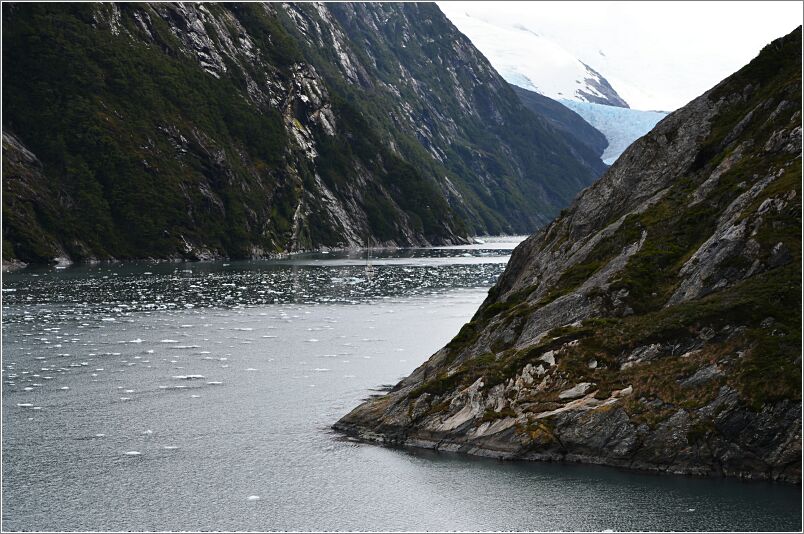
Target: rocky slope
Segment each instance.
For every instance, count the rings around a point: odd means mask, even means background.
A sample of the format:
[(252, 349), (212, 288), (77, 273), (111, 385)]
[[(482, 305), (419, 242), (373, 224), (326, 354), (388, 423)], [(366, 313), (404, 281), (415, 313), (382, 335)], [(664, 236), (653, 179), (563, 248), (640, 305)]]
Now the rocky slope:
[(433, 4), (19, 4), (3, 5), (3, 259), (36, 262), (122, 258), (246, 258), (315, 248), (360, 246), (367, 239), (389, 246), (463, 242), (470, 233), (528, 232), (544, 224), (606, 168), (594, 152), (525, 109), (488, 62)]
[(519, 245), (502, 276), (470, 323), (447, 345), (384, 396), (367, 401), (338, 422), (335, 428), (370, 440), (505, 458), (584, 462), (676, 473), (731, 476), (801, 482), (801, 28), (767, 46), (754, 61), (657, 125), (654, 130), (631, 146), (598, 182), (584, 192), (557, 220)]

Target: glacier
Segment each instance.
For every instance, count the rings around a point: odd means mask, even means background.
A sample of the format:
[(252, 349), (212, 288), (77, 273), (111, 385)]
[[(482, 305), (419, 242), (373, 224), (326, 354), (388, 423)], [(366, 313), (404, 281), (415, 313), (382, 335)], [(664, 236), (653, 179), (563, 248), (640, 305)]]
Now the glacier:
[(560, 99), (560, 103), (571, 109), (604, 135), (609, 143), (601, 158), (607, 165), (613, 164), (626, 148), (638, 139), (647, 133), (661, 120), (669, 114), (664, 111), (646, 111), (565, 99)]

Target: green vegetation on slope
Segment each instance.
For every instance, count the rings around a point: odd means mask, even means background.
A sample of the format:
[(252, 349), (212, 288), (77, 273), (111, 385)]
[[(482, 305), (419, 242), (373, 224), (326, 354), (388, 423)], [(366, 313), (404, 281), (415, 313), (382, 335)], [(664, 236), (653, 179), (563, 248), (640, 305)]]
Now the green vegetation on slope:
[[(247, 192), (250, 187), (270, 187), (272, 176), (283, 164), (287, 139), (278, 112), (268, 109), (257, 113), (242, 97), (233, 80), (212, 78), (177, 52), (178, 44), (165, 23), (154, 18), (161, 49), (91, 28), (95, 6), (89, 4), (17, 5), (4, 26), (4, 128), (21, 135), (31, 150), (42, 160), (52, 188), (65, 192), (76, 204), (46, 216), (58, 219), (58, 225), (48, 225), (46, 221), (22, 221), (23, 226), (43, 223), (68, 245), (77, 238), (87, 244), (92, 255), (123, 257), (165, 256), (175, 251), (181, 235), (190, 238), (204, 236), (204, 240), (236, 257), (245, 255), (250, 225), (244, 213), (255, 201)], [(170, 139), (157, 133), (170, 125), (182, 133), (196, 129), (209, 136), (209, 145), (221, 147), (231, 166), (227, 169), (211, 169), (202, 154), (195, 153), (182, 160), (175, 158)], [(208, 181), (224, 201), (224, 214), (211, 210), (204, 216), (192, 217), (187, 212), (188, 205), (205, 206), (197, 184)], [(243, 149), (251, 156), (253, 167), (270, 169), (262, 179), (240, 164), (235, 151)], [(19, 229), (10, 218), (9, 240), (26, 242), (13, 233)], [(232, 178), (245, 184), (241, 191), (226, 185)], [(4, 214), (13, 218), (13, 207), (4, 204)], [(84, 250), (66, 250), (71, 255), (82, 258)], [(47, 261), (46, 257), (25, 259)]]

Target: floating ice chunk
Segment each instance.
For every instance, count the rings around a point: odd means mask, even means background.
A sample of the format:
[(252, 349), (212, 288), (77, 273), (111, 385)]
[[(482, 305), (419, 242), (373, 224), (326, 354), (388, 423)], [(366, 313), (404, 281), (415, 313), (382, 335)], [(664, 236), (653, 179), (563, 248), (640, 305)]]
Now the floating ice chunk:
[(207, 382), (207, 385), (222, 385), (222, 382), (220, 381), (211, 381)]
[(191, 398), (200, 398), (200, 395), (191, 395)]
[(247, 497), (247, 500), (251, 501), (255, 501), (260, 500), (260, 496), (256, 495), (251, 495)]
[(257, 371), (257, 369), (253, 368), (247, 368), (246, 371)]
[(178, 375), (172, 376), (173, 379), (186, 380), (203, 379), (206, 377), (202, 375), (193, 374), (195, 375)]
[(179, 448), (176, 446), (163, 446), (163, 449), (168, 450), (175, 450)]
[(129, 341), (129, 343), (142, 343), (143, 341), (142, 339), (139, 338)]
[(130, 456), (140, 456), (141, 454), (141, 452), (137, 451), (129, 451), (125, 452), (125, 455)]
[(324, 368), (315, 368), (314, 371), (319, 372), (326, 372), (330, 371), (330, 369)]
[(153, 431), (150, 429), (146, 429), (143, 433), (143, 434), (148, 435), (153, 434)]
[(65, 391), (71, 389), (67, 386), (63, 386), (65, 387), (61, 387), (60, 389)]
[(23, 408), (33, 407), (33, 404), (29, 403), (17, 403), (16, 407), (25, 407)]
[(168, 339), (164, 339), (159, 341), (162, 343), (178, 343), (178, 341), (176, 340)]
[(308, 338), (307, 342), (311, 342), (312, 343), (317, 342), (320, 340), (313, 338), (309, 339)]
[(120, 400), (123, 401), (128, 401), (132, 399), (129, 397), (120, 397)]

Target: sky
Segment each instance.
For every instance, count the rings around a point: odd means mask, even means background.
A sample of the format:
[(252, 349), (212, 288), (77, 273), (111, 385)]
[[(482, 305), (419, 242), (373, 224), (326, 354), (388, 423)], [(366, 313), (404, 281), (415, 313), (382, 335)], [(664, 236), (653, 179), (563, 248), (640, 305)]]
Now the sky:
[(527, 47), (527, 39), (506, 39), (513, 29), (532, 32), (562, 48), (602, 74), (619, 94), (635, 109), (672, 111), (682, 106), (746, 64), (769, 42), (790, 32), (802, 24), (804, 3), (800, 1), (785, 1), (587, 2), (536, 1), (530, 2), (450, 2), (437, 4), (460, 30), (472, 38), (462, 27), (472, 18), (500, 28), (500, 41), (495, 43), (496, 50), (485, 50), (479, 42), (474, 43), (494, 64), (501, 47), (511, 47), (513, 55), (527, 51), (513, 49)]

